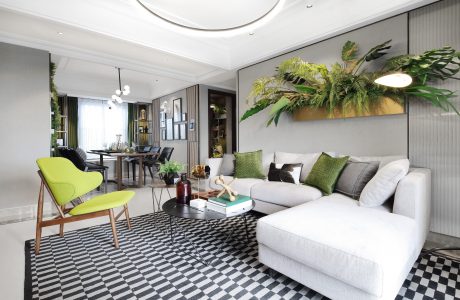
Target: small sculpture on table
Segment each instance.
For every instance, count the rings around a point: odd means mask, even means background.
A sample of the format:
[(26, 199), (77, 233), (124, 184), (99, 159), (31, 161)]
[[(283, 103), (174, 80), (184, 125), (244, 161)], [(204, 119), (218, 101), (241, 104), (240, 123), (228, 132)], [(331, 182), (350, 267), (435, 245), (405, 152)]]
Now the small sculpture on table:
[(228, 197), (231, 202), (235, 201), (237, 196), (238, 196), (238, 193), (231, 188), (230, 186), (233, 181), (233, 180), (228, 183), (229, 184), (225, 183), (224, 177), (225, 176), (221, 175), (216, 179), (215, 180), (215, 184), (221, 186), (222, 186), (223, 189), (221, 191), (217, 196), (217, 198), (223, 196), (224, 194), (228, 194)]

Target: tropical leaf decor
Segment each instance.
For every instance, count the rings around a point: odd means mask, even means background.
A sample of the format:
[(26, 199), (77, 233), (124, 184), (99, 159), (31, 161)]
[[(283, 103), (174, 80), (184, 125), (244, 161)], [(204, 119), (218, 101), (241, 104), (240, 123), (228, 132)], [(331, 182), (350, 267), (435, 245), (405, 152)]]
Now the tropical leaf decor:
[[(252, 102), (252, 106), (242, 115), (242, 121), (271, 106), (267, 126), (273, 123), (277, 126), (280, 116), (284, 113), (291, 114), (304, 108), (317, 109), (326, 109), (331, 116), (334, 111), (338, 109), (344, 113), (352, 109), (359, 115), (369, 110), (370, 106), (377, 104), (385, 97), (402, 104), (406, 96), (414, 96), (446, 111), (451, 109), (460, 114), (449, 99), (455, 95), (453, 91), (438, 88), (428, 85), (438, 80), (444, 80), (454, 76), (460, 71), (460, 53), (449, 47), (427, 51), (420, 55), (405, 55), (388, 58), (379, 71), (370, 72), (363, 68), (363, 64), (382, 58), (391, 47), (391, 40), (374, 47), (368, 51), (362, 57), (358, 57), (359, 48), (356, 42), (348, 41), (344, 44), (341, 54), (342, 63), (335, 63), (329, 68), (323, 64), (317, 64), (308, 62), (296, 57), (287, 60), (278, 65), (275, 76), (259, 78), (253, 84), (248, 100)], [(377, 84), (373, 81), (382, 76), (394, 72), (400, 72), (410, 75), (413, 79), (412, 84), (404, 88), (392, 88)]]

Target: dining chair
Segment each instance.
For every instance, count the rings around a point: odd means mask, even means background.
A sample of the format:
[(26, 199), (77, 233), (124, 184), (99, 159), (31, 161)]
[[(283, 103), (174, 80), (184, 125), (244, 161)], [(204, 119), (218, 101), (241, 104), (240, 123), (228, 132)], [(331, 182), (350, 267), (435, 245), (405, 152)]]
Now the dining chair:
[(78, 150), (79, 148), (75, 149), (69, 148), (60, 148), (59, 151), (62, 157), (69, 159), (76, 167), (82, 171), (91, 172), (95, 171), (99, 172), (103, 175), (104, 183), (104, 191), (107, 192), (108, 176), (108, 168), (109, 167), (89, 162), (86, 161), (86, 156), (87, 155), (83, 156), (84, 152), (82, 149)]
[[(144, 169), (144, 183), (146, 179), (146, 175), (145, 168), (147, 167), (151, 176), (152, 180), (154, 179), (154, 174), (158, 173), (160, 165), (165, 162), (170, 160), (171, 157), (174, 150), (174, 147), (164, 147), (159, 156), (156, 156), (151, 159), (147, 159), (145, 160), (143, 165)], [(155, 170), (152, 169), (155, 168)]]
[[(133, 191), (118, 191), (96, 196), (84, 202), (81, 197), (87, 193), (93, 190), (101, 184), (102, 180), (102, 175), (98, 172), (84, 172), (80, 170), (68, 159), (62, 157), (38, 158), (37, 163), (39, 168), (38, 173), (41, 179), (38, 201), (36, 230), (35, 252), (38, 256), (40, 249), (41, 235), (43, 227), (58, 225), (61, 227), (59, 233), (62, 238), (64, 234), (64, 224), (82, 220), (104, 216), (109, 216), (115, 248), (119, 248), (118, 238), (116, 228), (116, 221), (124, 214), (126, 218), (128, 228), (131, 229), (128, 207), (127, 204), (132, 199), (135, 194)], [(48, 220), (43, 220), (43, 213), (44, 191), (45, 187), (58, 211), (58, 216)], [(119, 207), (123, 208), (121, 212), (115, 217), (113, 209)], [(66, 207), (69, 205), (73, 207)]]
[[(127, 173), (128, 179), (130, 176), (130, 174), (129, 169), (131, 163), (133, 176), (133, 181), (135, 181), (136, 180), (135, 165), (138, 164), (139, 158), (137, 157), (127, 157), (123, 160), (126, 162), (127, 162)], [(136, 146), (135, 148), (135, 152), (142, 153), (152, 152), (153, 149), (158, 147), (148, 146)]]

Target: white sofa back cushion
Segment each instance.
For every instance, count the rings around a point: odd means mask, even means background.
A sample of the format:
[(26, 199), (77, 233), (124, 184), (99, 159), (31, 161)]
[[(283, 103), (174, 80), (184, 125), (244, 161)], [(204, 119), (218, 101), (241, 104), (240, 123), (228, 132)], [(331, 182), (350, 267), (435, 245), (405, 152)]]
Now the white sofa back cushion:
[(360, 162), (365, 162), (378, 161), (380, 162), (379, 167), (379, 169), (391, 162), (398, 160), (405, 159), (408, 157), (404, 155), (392, 155), (390, 156), (350, 156), (350, 159), (353, 160)]
[(360, 206), (369, 207), (379, 206), (386, 202), (395, 192), (398, 182), (408, 173), (409, 167), (409, 159), (400, 159), (387, 164), (380, 169), (376, 174), (367, 184), (364, 188), (360, 196), (359, 201)]
[(305, 181), (313, 166), (321, 154), (320, 152), (316, 153), (311, 153), (301, 154), (297, 153), (279, 152), (275, 152), (275, 164), (283, 164), (302, 163), (303, 165), (302, 170), (300, 176), (300, 182), (302, 183)]

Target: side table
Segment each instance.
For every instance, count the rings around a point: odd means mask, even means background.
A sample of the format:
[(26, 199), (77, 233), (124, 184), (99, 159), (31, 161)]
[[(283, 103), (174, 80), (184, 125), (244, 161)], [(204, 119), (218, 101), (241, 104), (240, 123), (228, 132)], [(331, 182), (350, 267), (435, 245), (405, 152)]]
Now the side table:
[[(161, 210), (161, 201), (163, 192), (165, 189), (169, 197), (168, 199), (172, 199), (169, 189), (171, 188), (175, 188), (175, 185), (168, 185), (163, 182), (157, 182), (150, 185), (152, 194), (153, 205), (154, 221), (156, 224), (156, 212), (162, 211)], [(157, 195), (157, 191), (155, 191), (159, 189), (160, 191), (159, 196)]]

